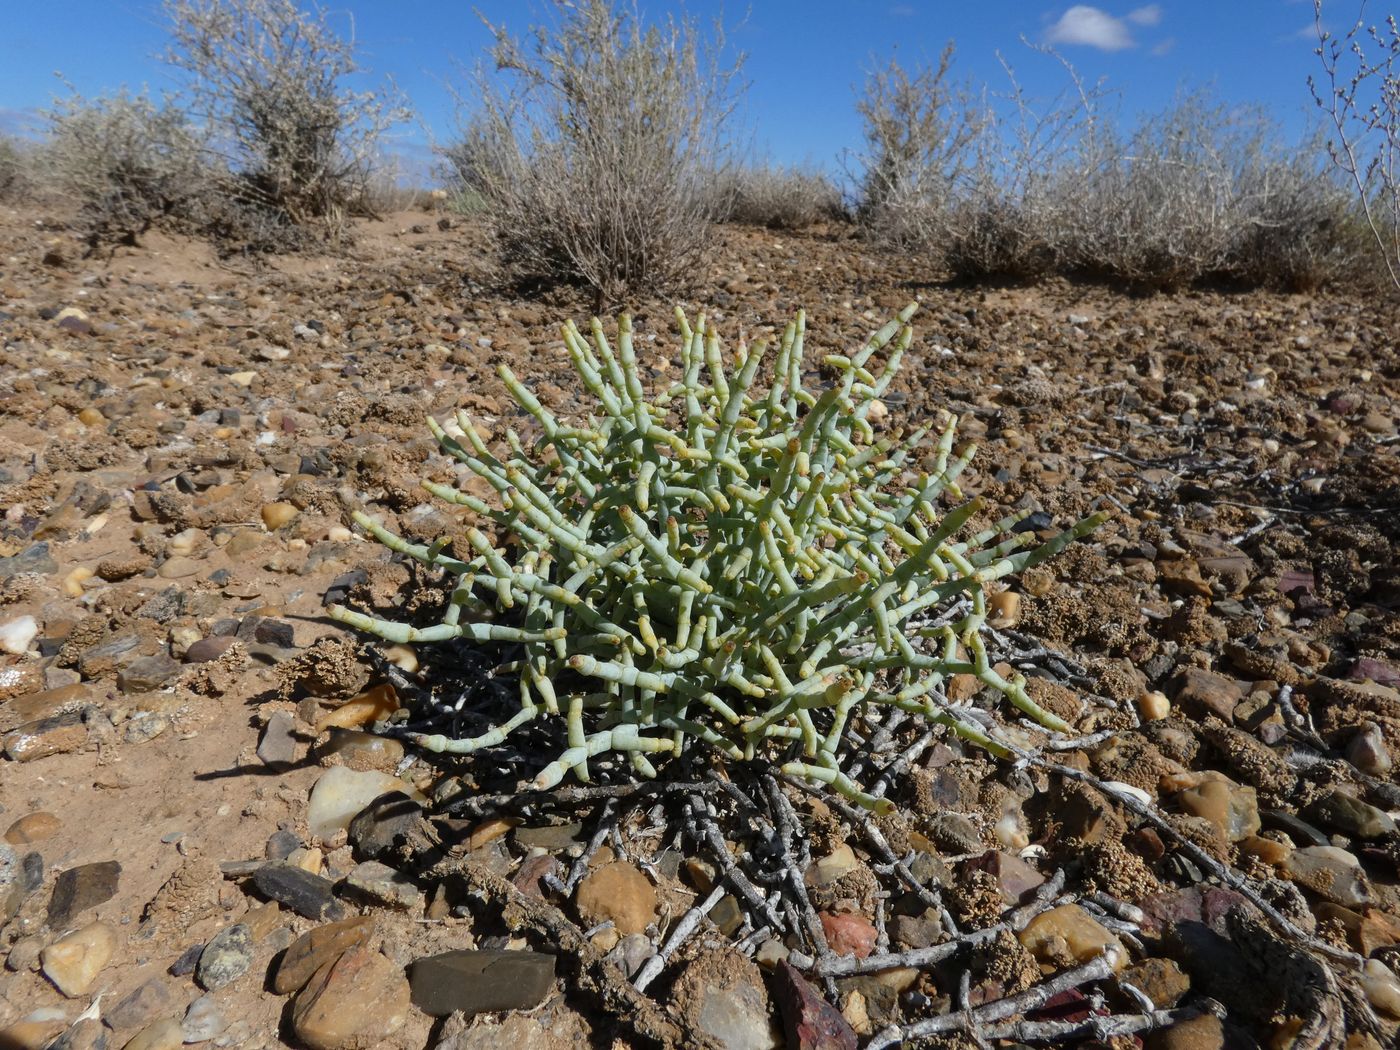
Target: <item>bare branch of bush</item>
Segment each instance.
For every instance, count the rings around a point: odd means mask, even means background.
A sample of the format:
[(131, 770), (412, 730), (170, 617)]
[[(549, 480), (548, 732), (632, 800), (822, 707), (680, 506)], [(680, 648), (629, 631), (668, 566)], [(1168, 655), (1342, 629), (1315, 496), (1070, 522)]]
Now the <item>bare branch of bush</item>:
[(845, 217), (841, 191), (830, 178), (818, 171), (764, 164), (757, 166), (734, 166), (728, 173), (715, 176), (711, 191), (720, 197), (715, 207), (718, 215), (726, 221), (785, 230), (802, 229), (823, 221), (838, 220)]
[(157, 224), (189, 225), (200, 221), (211, 180), (204, 162), (203, 140), (178, 108), (124, 92), (91, 100), (72, 95), (49, 112), (50, 136), (42, 151), (48, 180), (58, 189), (78, 202), (83, 230), (91, 252), (105, 245), (131, 243)]
[(458, 142), (445, 151), (460, 187), (479, 196), (506, 262), (524, 276), (585, 282), (602, 301), (673, 285), (696, 266), (716, 212), (706, 181), (728, 166), (728, 151), (723, 132), (733, 110), (739, 60), (728, 65), (721, 28), (706, 36), (689, 20), (644, 27), (637, 11), (603, 0), (554, 1), (553, 23), (534, 27), (527, 44), (493, 25), (495, 79), (479, 71)]
[(1363, 6), (1351, 28), (1340, 39), (1324, 29), (1322, 0), (1313, 0), (1318, 46), (1315, 50), (1323, 69), (1322, 85), (1312, 76), (1307, 79), (1315, 102), (1330, 121), (1337, 135), (1327, 143), (1332, 162), (1353, 187), (1367, 227), (1394, 286), (1400, 290), (1400, 41), (1400, 27), (1394, 14), (1389, 14), (1382, 25), (1365, 25)]
[(360, 70), (353, 41), (339, 36), (320, 7), (304, 10), (291, 0), (165, 0), (171, 40), (166, 61), (186, 73), (193, 114), (209, 128), (211, 144), (222, 153), (233, 176), (225, 190), (241, 208), (269, 210), (273, 225), (315, 226), (338, 236), (348, 216), (369, 211), (371, 182), (383, 132), (408, 116), (397, 91), (359, 92), (348, 89), (346, 79)]

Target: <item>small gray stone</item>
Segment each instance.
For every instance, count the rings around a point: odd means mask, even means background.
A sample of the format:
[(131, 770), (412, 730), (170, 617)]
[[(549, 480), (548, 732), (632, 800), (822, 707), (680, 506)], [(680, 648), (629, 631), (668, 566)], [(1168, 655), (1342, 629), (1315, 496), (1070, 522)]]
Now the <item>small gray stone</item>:
[(295, 720), (294, 716), (290, 711), (278, 710), (271, 715), (265, 728), (257, 750), (258, 757), (265, 764), (271, 766), (289, 766), (295, 761), (297, 746), (294, 734)]
[(392, 790), (376, 798), (351, 821), (348, 832), (349, 838), (359, 855), (374, 858), (387, 851), (422, 822), (422, 808), (405, 793)]
[(196, 977), (201, 986), (212, 992), (230, 983), (248, 970), (252, 962), (253, 942), (252, 931), (247, 925), (240, 923), (228, 927), (221, 931), (205, 945), (196, 968)]
[(151, 978), (130, 992), (110, 1007), (104, 1009), (104, 1019), (113, 1029), (120, 1030), (140, 1028), (161, 1016), (173, 1013), (177, 1005), (176, 993), (169, 985), (158, 978)]
[(318, 920), (336, 920), (344, 917), (349, 913), (344, 905), (334, 898), (332, 881), (285, 862), (271, 862), (257, 869), (253, 874), (253, 883), (262, 894), (307, 918)]
[(0, 579), (7, 579), (13, 576), (27, 573), (48, 574), (57, 573), (59, 566), (49, 553), (49, 543), (41, 542), (30, 546), (18, 554), (0, 559)]
[(210, 995), (204, 995), (194, 1000), (186, 1011), (182, 1025), (183, 1042), (187, 1044), (209, 1041), (222, 1034), (228, 1027), (228, 1022)]
[(346, 885), (360, 894), (382, 904), (403, 909), (415, 909), (422, 906), (424, 899), (422, 891), (410, 880), (394, 869), (377, 861), (366, 861), (357, 865), (346, 878)]
[(413, 1003), (429, 1016), (440, 1017), (459, 1011), (469, 1016), (477, 1013), (534, 1008), (543, 1002), (554, 986), (555, 956), (526, 951), (458, 950), (418, 959), (409, 968), (409, 979)]
[(269, 860), (278, 861), (284, 861), (292, 852), (301, 847), (301, 840), (293, 833), (286, 830), (279, 830), (269, 837), (265, 847), (265, 855)]

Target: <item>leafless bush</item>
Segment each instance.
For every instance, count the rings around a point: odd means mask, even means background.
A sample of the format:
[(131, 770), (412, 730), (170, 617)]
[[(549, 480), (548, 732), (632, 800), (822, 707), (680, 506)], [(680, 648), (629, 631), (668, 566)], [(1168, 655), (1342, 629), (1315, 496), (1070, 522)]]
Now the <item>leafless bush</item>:
[(1311, 75), (1308, 80), (1315, 102), (1330, 120), (1336, 136), (1328, 144), (1332, 161), (1353, 188), (1367, 229), (1392, 283), (1400, 290), (1400, 25), (1393, 13), (1380, 25), (1365, 25), (1363, 11), (1341, 39), (1324, 29), (1322, 1), (1313, 0), (1318, 46), (1315, 51), (1321, 62), (1324, 80), (1321, 86)]
[(764, 164), (757, 166), (734, 166), (726, 177), (717, 177), (711, 191), (722, 197), (715, 208), (725, 221), (785, 230), (802, 229), (823, 221), (843, 219), (846, 215), (840, 190), (830, 178), (818, 171)]
[(1235, 230), (1225, 269), (1229, 279), (1245, 284), (1298, 292), (1311, 291), (1329, 284), (1365, 285), (1371, 237), (1355, 201), (1330, 173), (1319, 169), (1316, 151), (1308, 150), (1292, 155), (1266, 156), (1241, 173), (1235, 196)]
[(1146, 117), (1126, 140), (1103, 133), (1077, 192), (1081, 201), (1066, 253), (1067, 267), (1143, 287), (1176, 288), (1225, 268), (1239, 216), (1234, 207), (1237, 174), (1244, 159), (1256, 146), (1257, 122), (1243, 122), (1199, 92), (1184, 98), (1168, 109)]
[(553, 24), (535, 27), (527, 46), (496, 25), (490, 56), (502, 81), (479, 73), (458, 142), (445, 152), (462, 189), (479, 194), (506, 262), (525, 276), (582, 281), (604, 300), (674, 284), (695, 265), (705, 246), (714, 211), (705, 180), (726, 167), (725, 124), (732, 111), (737, 63), (727, 66), (722, 31), (707, 36), (688, 20), (644, 28), (637, 11), (603, 0), (555, 0)]
[(26, 195), (31, 188), (33, 175), (32, 166), (33, 148), (29, 145), (9, 136), (0, 136), (0, 201), (16, 200)]
[(865, 149), (856, 157), (857, 217), (870, 235), (878, 241), (895, 246), (924, 249), (936, 239), (942, 218), (968, 168), (968, 148), (981, 132), (983, 112), (968, 92), (949, 83), (954, 48), (950, 41), (936, 65), (923, 64), (908, 70), (894, 59), (869, 73), (856, 107), (864, 127)]
[(82, 226), (91, 251), (107, 245), (130, 243), (157, 224), (188, 226), (202, 221), (211, 180), (203, 160), (203, 141), (180, 110), (168, 104), (157, 105), (147, 97), (122, 93), (89, 100), (73, 95), (49, 112), (50, 132), (42, 153), (47, 176), (55, 188), (73, 198), (79, 204)]
[(211, 143), (223, 152), (230, 175), (223, 190), (241, 211), (264, 209), (272, 226), (316, 227), (335, 236), (341, 233), (346, 217), (369, 210), (371, 181), (383, 131), (407, 116), (396, 92), (354, 92), (346, 86), (347, 77), (360, 72), (354, 42), (338, 35), (322, 8), (304, 10), (291, 0), (165, 0), (171, 40), (166, 60), (187, 75), (192, 112), (210, 129)]

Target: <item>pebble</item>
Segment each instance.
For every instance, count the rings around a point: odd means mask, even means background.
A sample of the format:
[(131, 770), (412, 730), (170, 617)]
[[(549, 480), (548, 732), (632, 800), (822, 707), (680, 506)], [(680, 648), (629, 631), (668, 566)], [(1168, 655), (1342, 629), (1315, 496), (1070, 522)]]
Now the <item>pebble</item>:
[(181, 672), (180, 664), (164, 653), (136, 659), (119, 671), (117, 681), (118, 687), (122, 692), (129, 693), (149, 692), (158, 689)]
[(1127, 954), (1118, 938), (1104, 927), (1079, 905), (1066, 904), (1039, 914), (1017, 935), (1020, 942), (1038, 961), (1059, 967), (1087, 962), (1109, 949), (1116, 951), (1116, 968), (1120, 968), (1127, 961)]
[(859, 866), (859, 862), (849, 844), (843, 843), (830, 854), (814, 861), (806, 873), (804, 878), (808, 885), (820, 888), (832, 885), (842, 877)]
[(104, 1019), (113, 1029), (122, 1030), (137, 1029), (163, 1014), (173, 1014), (178, 1005), (176, 994), (170, 984), (157, 977), (145, 981), (111, 1006), (104, 1009)]
[(786, 1050), (856, 1050), (858, 1039), (856, 1032), (837, 1009), (793, 967), (785, 961), (778, 961), (775, 970), (775, 994), (784, 1025)]
[(633, 865), (624, 861), (612, 861), (590, 872), (579, 885), (576, 901), (580, 913), (589, 926), (611, 920), (620, 935), (644, 932), (655, 919), (657, 903), (655, 889), (649, 879)]
[(1170, 702), (1164, 693), (1154, 690), (1142, 692), (1138, 697), (1136, 706), (1140, 717), (1143, 721), (1153, 721), (1167, 718), (1172, 708)]
[(79, 565), (65, 575), (61, 585), (64, 594), (70, 597), (81, 597), (84, 592), (84, 583), (95, 576), (93, 570)]
[(349, 888), (377, 903), (405, 910), (416, 910), (421, 908), (424, 902), (424, 894), (409, 878), (395, 869), (377, 861), (363, 861), (350, 871), (345, 881)]
[(264, 730), (257, 749), (257, 756), (266, 765), (276, 767), (288, 766), (296, 762), (297, 744), (294, 734), (295, 726), (295, 717), (290, 711), (280, 710), (272, 713)]
[(1229, 842), (1238, 842), (1257, 833), (1261, 826), (1255, 788), (1235, 784), (1223, 777), (1202, 780), (1198, 785), (1179, 792), (1177, 798), (1183, 810), (1195, 816), (1203, 817), (1220, 829)]
[(1336, 828), (1350, 836), (1363, 839), (1376, 839), (1395, 832), (1397, 824), (1385, 811), (1338, 790), (1333, 790), (1310, 805), (1305, 812), (1308, 818)]
[(1296, 850), (1284, 861), (1284, 871), (1291, 880), (1331, 902), (1347, 907), (1356, 907), (1370, 902), (1372, 897), (1371, 889), (1358, 859), (1352, 854), (1339, 848), (1330, 846), (1312, 846)]
[(367, 917), (353, 917), (312, 929), (292, 943), (283, 955), (273, 976), (272, 987), (277, 994), (286, 995), (300, 990), (320, 968), (337, 959), (348, 950), (367, 943), (374, 933), (374, 923)]
[(1366, 723), (1360, 731), (1351, 737), (1346, 746), (1346, 756), (1348, 761), (1360, 771), (1369, 775), (1385, 778), (1393, 767), (1393, 760), (1388, 750), (1380, 727), (1374, 723)]
[(227, 1030), (229, 1023), (211, 995), (203, 995), (191, 1002), (185, 1013), (181, 1027), (182, 1035), (182, 1042), (186, 1044), (204, 1042), (214, 1039)]
[(284, 502), (265, 504), (261, 510), (261, 517), (267, 531), (276, 531), (289, 523), (296, 518), (299, 512), (297, 507), (293, 504)]
[(320, 750), (322, 756), (337, 755), (346, 766), (357, 771), (375, 770), (389, 772), (396, 768), (404, 757), (405, 753), (402, 743), (391, 738), (350, 729), (332, 728)]
[(28, 652), (30, 645), (37, 636), (39, 630), (37, 621), (33, 616), (25, 615), (0, 624), (0, 650), (16, 655), (23, 655)]
[(330, 839), (341, 831), (347, 831), (355, 816), (380, 796), (397, 790), (420, 802), (426, 802), (426, 798), (400, 778), (376, 771), (358, 771), (342, 766), (329, 768), (321, 775), (311, 792), (307, 813), (307, 821), (311, 835), (322, 840)]
[(217, 635), (203, 638), (190, 644), (184, 654), (184, 660), (188, 663), (202, 663), (214, 660), (223, 655), (237, 640), (233, 635)]
[(399, 708), (398, 696), (392, 685), (383, 683), (359, 694), (328, 712), (317, 721), (314, 729), (318, 734), (334, 727), (353, 729), (387, 718)]
[(12, 761), (26, 763), (55, 755), (73, 752), (85, 746), (88, 738), (88, 730), (79, 712), (73, 711), (25, 723), (0, 738), (0, 745)]
[[(402, 791), (392, 791), (375, 799), (354, 818), (349, 827), (349, 839), (359, 855), (374, 858), (387, 851), (421, 824), (423, 808)], [(468, 849), (477, 848), (469, 844)]]
[(48, 542), (40, 542), (32, 545), (16, 555), (0, 558), (0, 579), (8, 579), (16, 575), (29, 574), (49, 575), (58, 572), (58, 564), (50, 555)]
[(1187, 1019), (1150, 1034), (1145, 1043), (1146, 1050), (1222, 1050), (1225, 1046), (1224, 1030), (1220, 1019), (1208, 1012), (1195, 1017)]
[(170, 1016), (156, 1021), (144, 1028), (123, 1046), (123, 1050), (178, 1050), (184, 1044), (184, 1031), (180, 1022)]
[(180, 579), (189, 577), (198, 573), (201, 568), (200, 562), (185, 556), (172, 556), (163, 561), (157, 570), (157, 575), (163, 579)]
[(201, 953), (196, 969), (196, 980), (208, 991), (214, 991), (230, 983), (246, 972), (251, 967), (253, 951), (253, 935), (250, 927), (242, 922), (223, 929), (208, 942)]
[(292, 1026), (298, 1038), (313, 1050), (354, 1050), (375, 1045), (388, 1039), (404, 1025), (410, 1009), (410, 986), (402, 971), (382, 955), (363, 944), (346, 950), (336, 961), (324, 965), (297, 994), (292, 1005)]
[(820, 912), (819, 917), (828, 946), (836, 955), (864, 958), (870, 955), (876, 946), (878, 934), (873, 924), (863, 916), (850, 913)]
[(1400, 1018), (1400, 980), (1380, 959), (1368, 959), (1365, 964), (1360, 977), (1360, 981), (1364, 994), (1373, 1007), (1393, 1018)]
[(43, 841), (55, 835), (62, 827), (62, 821), (53, 813), (41, 810), (30, 813), (14, 821), (7, 830), (4, 837), (5, 841), (13, 845), (24, 845)]
[(97, 976), (110, 960), (116, 949), (116, 936), (114, 928), (103, 922), (93, 922), (56, 941), (41, 952), (40, 959), (43, 972), (65, 996), (72, 998), (83, 995), (91, 988)]
[(69, 925), (72, 919), (85, 910), (99, 906), (115, 896), (118, 889), (121, 867), (117, 861), (105, 861), (76, 866), (60, 873), (57, 877), (47, 913), (48, 925), (54, 929), (61, 929)]
[(344, 917), (346, 910), (344, 905), (334, 897), (332, 881), (287, 862), (270, 862), (259, 867), (252, 875), (253, 883), (260, 893), (305, 917), (315, 920), (336, 920)]
[(482, 950), (458, 950), (417, 959), (408, 969), (413, 1004), (429, 1016), (442, 1017), (459, 1011), (468, 1016), (485, 1012), (532, 1009), (544, 1002), (554, 987), (555, 956), (527, 951)]

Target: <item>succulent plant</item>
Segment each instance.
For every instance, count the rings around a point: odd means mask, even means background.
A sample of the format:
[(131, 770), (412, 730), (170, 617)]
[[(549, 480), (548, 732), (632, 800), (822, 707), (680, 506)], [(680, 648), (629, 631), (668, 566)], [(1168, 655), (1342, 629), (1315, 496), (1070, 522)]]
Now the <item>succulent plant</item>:
[[(589, 340), (570, 322), (562, 334), (578, 376), (597, 402), (597, 415), (571, 424), (557, 418), (503, 365), (500, 378), (540, 431), (532, 443), (509, 431), (507, 457), (494, 455), (464, 411), (446, 425), (427, 420), (441, 448), (497, 490), (499, 506), (442, 483), (423, 482), (430, 493), (470, 510), (512, 539), (509, 554), (476, 527), (466, 530), (467, 551), (409, 542), (360, 513), (357, 522), (391, 549), (456, 577), (442, 623), (419, 628), (332, 605), (333, 618), (390, 641), (503, 643), (501, 673), (518, 679), (520, 710), (487, 733), (465, 739), (416, 733), (416, 743), (434, 752), (464, 753), (495, 745), (533, 719), (563, 718), (567, 745), (534, 781), (538, 789), (556, 785), (570, 771), (587, 781), (590, 758), (622, 752), (641, 776), (655, 776), (652, 756), (679, 755), (696, 740), (737, 761), (759, 756), (875, 810), (891, 807), (853, 782), (840, 768), (843, 734), (852, 720), (881, 707), (913, 712), (999, 754), (1005, 750), (948, 702), (943, 688), (951, 674), (971, 674), (1044, 727), (1062, 732), (1068, 725), (1033, 702), (1020, 675), (1004, 677), (991, 666), (982, 638), (987, 584), (1047, 559), (1104, 519), (1095, 513), (1036, 547), (1030, 531), (1012, 531), (1028, 511), (973, 529), (983, 505), (976, 498), (941, 510), (942, 497), (963, 498), (957, 483), (975, 448), (954, 452), (956, 418), (901, 436), (880, 432), (872, 418), (912, 338), (912, 304), (852, 354), (823, 357), (827, 386), (811, 391), (804, 384), (805, 317), (800, 312), (779, 340), (766, 387), (759, 382), (765, 347), (740, 345), (731, 360), (702, 315), (692, 327), (680, 309), (681, 376), (649, 397), (639, 372), (630, 317), (619, 318), (615, 349), (596, 319)], [(888, 347), (883, 369), (871, 364)]]

